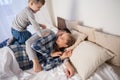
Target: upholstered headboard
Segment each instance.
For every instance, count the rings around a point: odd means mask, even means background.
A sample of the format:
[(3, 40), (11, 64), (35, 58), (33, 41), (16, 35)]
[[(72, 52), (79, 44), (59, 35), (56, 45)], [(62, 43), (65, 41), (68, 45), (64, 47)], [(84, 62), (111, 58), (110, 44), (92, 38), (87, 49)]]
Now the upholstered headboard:
[(118, 36), (110, 34), (104, 32), (98, 31), (95, 29), (88, 27), (79, 25), (75, 27), (75, 29), (81, 32), (86, 34), (88, 36), (88, 40), (93, 42), (107, 49), (113, 53), (114, 55), (115, 53), (115, 57), (112, 59), (111, 59), (110, 63), (111, 63), (117, 66), (120, 66), (120, 36)]

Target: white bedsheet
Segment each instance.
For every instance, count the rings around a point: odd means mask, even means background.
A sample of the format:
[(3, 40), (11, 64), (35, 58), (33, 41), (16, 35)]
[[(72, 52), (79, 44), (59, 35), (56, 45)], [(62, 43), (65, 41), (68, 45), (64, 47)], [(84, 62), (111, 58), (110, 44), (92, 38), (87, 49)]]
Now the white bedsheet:
[[(76, 74), (71, 78), (68, 79), (65, 74), (64, 71), (64, 67), (65, 69), (64, 64), (50, 71), (46, 72), (44, 71), (37, 74), (30, 79), (33, 80), (82, 80), (78, 74)], [(100, 66), (97, 70), (88, 80), (120, 80), (116, 74), (114, 72), (112, 68), (112, 67), (107, 64), (104, 63), (104, 64)]]
[[(78, 74), (76, 74), (71, 78), (68, 79), (65, 74), (64, 72), (65, 66), (63, 63), (61, 66), (59, 66), (49, 71), (42, 71), (38, 73), (33, 73), (31, 69), (31, 71), (23, 71), (25, 72), (21, 71), (21, 69), (19, 67), (17, 62), (14, 56), (12, 50), (7, 47), (3, 47), (5, 48), (0, 49), (0, 80), (81, 80), (81, 79)], [(99, 67), (93, 75), (91, 75), (91, 77), (87, 80), (120, 80), (116, 74), (113, 70), (112, 67), (107, 64), (104, 63), (104, 64)]]
[[(0, 80), (10, 80), (10, 79), (11, 78), (14, 76), (15, 76), (21, 73), (23, 71), (20, 69), (15, 57), (14, 58), (13, 51), (8, 47), (3, 47), (5, 48), (1, 48), (0, 51)], [(14, 79), (12, 79), (11, 80), (12, 80)]]

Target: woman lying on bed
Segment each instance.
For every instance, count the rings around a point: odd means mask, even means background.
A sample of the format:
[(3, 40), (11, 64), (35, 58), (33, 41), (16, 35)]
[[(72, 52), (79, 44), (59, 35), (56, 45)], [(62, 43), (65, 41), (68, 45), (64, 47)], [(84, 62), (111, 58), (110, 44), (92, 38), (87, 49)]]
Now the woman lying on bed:
[[(66, 66), (66, 70), (65, 71), (67, 76), (70, 77), (75, 73), (73, 72), (75, 72), (73, 67), (69, 61), (68, 62), (68, 57), (72, 56), (71, 55), (71, 50), (69, 51), (64, 51), (64, 49), (74, 44), (75, 40), (71, 34), (64, 31), (62, 34), (57, 37), (56, 36), (54, 32), (50, 31), (50, 34), (44, 37), (45, 38), (41, 38), (37, 39), (34, 43), (33, 42), (31, 46), (34, 51), (36, 52), (37, 58), (40, 64), (36, 64), (39, 65), (40, 65), (41, 69), (44, 70), (49, 70), (53, 68), (54, 68), (64, 62), (62, 61), (64, 61)], [(26, 54), (25, 49), (25, 47), (23, 47), (20, 45), (16, 47), (9, 46), (13, 51), (21, 69), (23, 70), (27, 70), (33, 67), (33, 63), (30, 59), (29, 61), (28, 54)]]

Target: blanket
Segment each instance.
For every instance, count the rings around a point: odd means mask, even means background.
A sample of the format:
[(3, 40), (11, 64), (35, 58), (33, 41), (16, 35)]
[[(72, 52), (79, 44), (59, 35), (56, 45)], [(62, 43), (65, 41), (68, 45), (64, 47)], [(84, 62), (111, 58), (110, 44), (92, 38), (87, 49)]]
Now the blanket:
[[(19, 64), (18, 64), (13, 52), (9, 47), (3, 47), (5, 48), (1, 48), (0, 51), (0, 80), (81, 80), (80, 76), (76, 73), (73, 77), (69, 78), (68, 79), (64, 71), (66, 67), (65, 66), (64, 64), (61, 65), (49, 71), (42, 71), (38, 73), (34, 73), (31, 68), (31, 71), (23, 71), (19, 68)], [(93, 75), (91, 75), (91, 77), (87, 80), (120, 80), (117, 75), (113, 70), (112, 67), (107, 64), (104, 63), (104, 64), (99, 67)]]
[[(17, 61), (15, 55), (14, 51), (10, 50), (12, 49), (8, 47), (4, 47), (0, 49), (0, 58), (1, 56), (0, 61), (0, 80), (36, 80), (31, 78), (35, 78), (35, 74), (39, 74), (37, 75), (41, 74), (41, 76), (44, 72), (45, 74), (49, 72), (50, 73), (52, 71), (53, 73), (54, 70), (47, 71), (42, 71), (38, 73), (40, 74), (36, 73), (35, 73), (31, 71), (33, 73), (30, 73), (26, 71), (21, 70)], [(67, 78), (65, 72), (62, 70), (65, 69), (61, 66), (63, 65), (60, 66), (55, 69), (60, 69), (58, 71), (62, 72), (63, 74), (64, 72), (64, 77), (63, 78)], [(50, 80), (49, 78), (53, 76), (48, 76), (50, 77), (46, 77)], [(73, 79), (76, 80), (80, 80), (78, 79)], [(40, 79), (39, 77), (38, 80)], [(58, 77), (60, 77), (59, 75)], [(65, 80), (67, 79), (63, 79)]]
[(2, 80), (6, 80), (11, 78), (9, 77), (13, 78), (12, 77), (17, 75), (21, 73), (23, 71), (20, 69), (15, 57), (14, 56), (13, 51), (8, 47), (4, 47), (0, 49), (0, 58), (1, 56), (0, 61), (0, 79)]
[[(44, 80), (82, 80), (78, 74), (76, 73), (73, 77), (69, 78), (67, 78), (64, 72), (65, 66), (63, 63), (62, 65), (58, 67), (46, 72), (44, 71), (41, 72), (33, 76), (32, 76), (30, 80), (41, 80), (39, 79)], [(114, 72), (112, 67), (105, 63), (99, 67), (93, 75), (91, 75), (91, 77), (87, 80), (120, 80), (120, 78), (118, 78), (118, 75)]]

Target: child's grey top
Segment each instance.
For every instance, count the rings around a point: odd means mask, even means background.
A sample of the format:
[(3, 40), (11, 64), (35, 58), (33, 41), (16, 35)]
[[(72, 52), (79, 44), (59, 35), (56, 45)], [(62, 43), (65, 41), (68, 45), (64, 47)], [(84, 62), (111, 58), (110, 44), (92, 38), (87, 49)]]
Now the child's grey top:
[(18, 14), (16, 16), (12, 24), (13, 24), (12, 27), (17, 30), (19, 31), (23, 31), (27, 29), (27, 27), (31, 24), (34, 28), (35, 32), (41, 37), (42, 33), (41, 35), (41, 30), (40, 25), (36, 22), (35, 18), (34, 13), (29, 7), (27, 7)]

